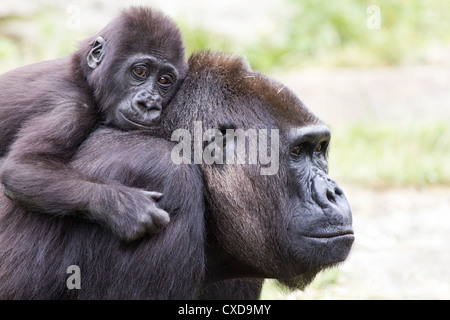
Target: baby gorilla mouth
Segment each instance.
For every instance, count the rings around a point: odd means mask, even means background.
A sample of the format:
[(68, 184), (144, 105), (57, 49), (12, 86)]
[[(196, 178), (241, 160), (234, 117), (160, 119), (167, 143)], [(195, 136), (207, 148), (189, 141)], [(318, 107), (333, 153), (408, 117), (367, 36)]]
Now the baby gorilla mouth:
[(142, 114), (141, 114), (137, 117), (131, 114), (124, 113), (123, 111), (120, 111), (120, 114), (123, 120), (130, 125), (134, 127), (143, 128), (148, 128), (155, 124), (155, 120), (157, 120), (160, 116), (162, 109), (162, 108), (155, 107), (150, 109), (146, 112)]

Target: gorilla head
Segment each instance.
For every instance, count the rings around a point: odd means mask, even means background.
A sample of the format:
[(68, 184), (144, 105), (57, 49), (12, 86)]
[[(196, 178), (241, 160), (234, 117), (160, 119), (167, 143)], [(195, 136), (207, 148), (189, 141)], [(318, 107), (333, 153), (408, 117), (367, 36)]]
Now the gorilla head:
[[(190, 89), (181, 91), (174, 104), (176, 109), (168, 107), (166, 119), (171, 119), (172, 128), (184, 128), (193, 131), (192, 124), (201, 120), (204, 128), (217, 128), (222, 135), (221, 139), (214, 139), (211, 144), (222, 142), (223, 156), (237, 155), (239, 143), (236, 139), (228, 137), (231, 129), (241, 129), (246, 133), (245, 153), (246, 161), (242, 164), (230, 164), (224, 159), (223, 164), (202, 164), (207, 202), (207, 222), (209, 237), (210, 268), (217, 268), (217, 273), (227, 277), (239, 276), (281, 278), (289, 285), (302, 286), (308, 283), (319, 270), (343, 261), (347, 256), (354, 240), (350, 207), (342, 191), (335, 181), (328, 176), (327, 158), (331, 132), (316, 116), (311, 113), (289, 89), (263, 75), (253, 71), (241, 59), (220, 54), (200, 53), (191, 57), (189, 75), (182, 87)], [(260, 143), (267, 137), (266, 147), (277, 145), (267, 153), (279, 155), (277, 167), (279, 171), (263, 175), (261, 158), (265, 153), (260, 144), (256, 153), (252, 150), (256, 145), (249, 141), (255, 131)], [(249, 158), (252, 153), (257, 155), (258, 161), (252, 164)]]

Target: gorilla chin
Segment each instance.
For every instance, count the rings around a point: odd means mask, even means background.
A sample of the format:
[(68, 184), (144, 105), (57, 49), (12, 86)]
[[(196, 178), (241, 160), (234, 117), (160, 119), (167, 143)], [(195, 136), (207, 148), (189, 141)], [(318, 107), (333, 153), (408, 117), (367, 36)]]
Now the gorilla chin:
[[(350, 252), (354, 239), (353, 230), (346, 233), (325, 237), (317, 237), (303, 236), (295, 242), (294, 246), (292, 259), (298, 268), (294, 271), (297, 275), (290, 278), (278, 278), (277, 281), (289, 290), (293, 290), (297, 289), (304, 290), (307, 285), (311, 283), (319, 272), (338, 265), (346, 260)], [(333, 246), (333, 251), (328, 250)]]
[[(303, 237), (297, 244), (302, 250), (297, 250), (295, 255), (299, 261), (303, 261), (307, 259), (309, 265), (316, 265), (320, 267), (327, 267), (344, 261), (347, 257), (354, 241), (354, 237), (353, 232), (326, 238), (319, 238)], [(330, 251), (329, 247), (333, 247), (333, 251)]]
[[(312, 269), (300, 275), (291, 278), (281, 279), (276, 279), (279, 284), (281, 284), (281, 286), (289, 291), (300, 290), (304, 290), (315, 278), (318, 273), (323, 270), (327, 268), (328, 267), (322, 267), (320, 268)], [(328, 266), (332, 268), (333, 265)]]

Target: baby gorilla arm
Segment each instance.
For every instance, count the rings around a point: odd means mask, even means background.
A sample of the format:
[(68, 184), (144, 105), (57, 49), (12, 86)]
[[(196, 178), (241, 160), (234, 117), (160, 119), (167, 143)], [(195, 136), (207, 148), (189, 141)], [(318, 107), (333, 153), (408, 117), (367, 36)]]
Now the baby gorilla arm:
[(67, 165), (73, 154), (94, 128), (96, 121), (96, 116), (85, 104), (67, 103), (57, 107), (49, 114), (35, 118), (26, 125), (20, 132), (3, 166), (1, 176), (4, 190), (6, 195), (24, 207), (36, 211), (59, 215), (82, 214), (87, 218), (110, 228), (116, 235), (125, 240), (133, 240), (147, 232), (156, 233), (160, 228), (169, 222), (169, 215), (155, 205), (161, 194), (128, 187), (115, 183), (90, 179), (79, 174)]

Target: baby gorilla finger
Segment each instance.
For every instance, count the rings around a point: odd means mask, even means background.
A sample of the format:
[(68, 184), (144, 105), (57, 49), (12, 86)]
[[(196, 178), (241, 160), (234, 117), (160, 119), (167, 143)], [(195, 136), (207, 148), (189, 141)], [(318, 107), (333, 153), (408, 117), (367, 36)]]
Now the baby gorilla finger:
[(158, 200), (162, 198), (161, 197), (163, 196), (163, 194), (159, 192), (149, 191), (146, 193), (154, 199), (154, 200)]
[(153, 205), (151, 209), (148, 213), (150, 218), (147, 222), (146, 227), (147, 232), (151, 234), (156, 234), (160, 232), (162, 228), (166, 226), (170, 221), (170, 217), (168, 213), (165, 211)]

